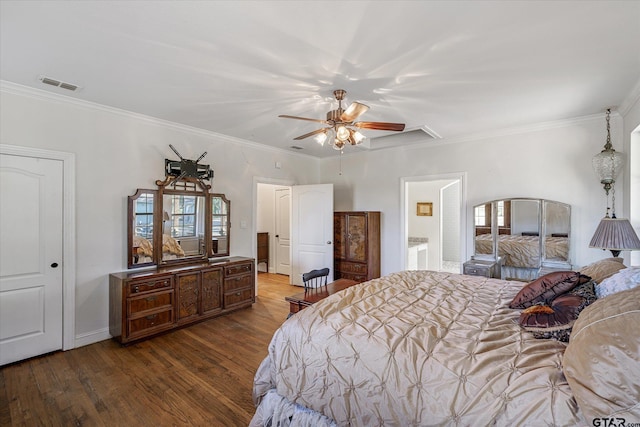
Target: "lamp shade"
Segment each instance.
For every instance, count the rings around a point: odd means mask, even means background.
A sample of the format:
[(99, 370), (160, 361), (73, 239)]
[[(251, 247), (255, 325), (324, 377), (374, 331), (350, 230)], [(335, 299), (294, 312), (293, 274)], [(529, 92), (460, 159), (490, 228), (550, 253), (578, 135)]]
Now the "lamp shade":
[(640, 250), (640, 241), (628, 219), (622, 218), (613, 218), (605, 217), (600, 222), (592, 238), (589, 246), (593, 248), (600, 248), (606, 250), (611, 250), (615, 257), (620, 251), (629, 250)]

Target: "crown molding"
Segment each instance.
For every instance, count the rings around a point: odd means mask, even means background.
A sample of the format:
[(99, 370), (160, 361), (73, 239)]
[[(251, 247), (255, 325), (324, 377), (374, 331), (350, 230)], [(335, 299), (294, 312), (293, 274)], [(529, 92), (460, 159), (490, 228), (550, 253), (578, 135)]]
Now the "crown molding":
[(618, 109), (621, 115), (625, 116), (633, 107), (634, 105), (640, 101), (640, 79), (639, 79), (627, 97), (623, 101)]
[(155, 125), (196, 135), (241, 145), (266, 151), (310, 158), (318, 158), (308, 154), (283, 149), (214, 132), (169, 121), (146, 115), (75, 98), (66, 95), (54, 93), (18, 84), (4, 80), (0, 80), (0, 92), (33, 98), (34, 99), (57, 102), (81, 108), (108, 113), (138, 120)]
[[(364, 152), (369, 152), (404, 149), (416, 149), (431, 148), (462, 143), (487, 140), (508, 136), (531, 133), (560, 128), (567, 127), (586, 122), (597, 120), (602, 120), (605, 116), (605, 112), (591, 115), (553, 121), (542, 122), (525, 126), (499, 129), (486, 132), (481, 132), (451, 137), (443, 137), (440, 139), (432, 139), (416, 142), (399, 147), (382, 147), (375, 149), (360, 150), (356, 151), (351, 149), (349, 153), (345, 152), (342, 156), (361, 154)], [(611, 117), (621, 116), (617, 111), (611, 111)], [(328, 159), (335, 159), (335, 157), (329, 157)]]
[[(156, 125), (192, 134), (238, 144), (249, 147), (272, 152), (323, 160), (334, 159), (338, 156), (319, 157), (304, 153), (287, 150), (214, 132), (181, 124), (88, 101), (78, 99), (65, 95), (50, 92), (18, 84), (0, 79), (0, 91), (4, 92), (38, 99), (64, 103), (82, 108), (100, 111), (135, 119)], [(507, 128), (450, 137), (444, 137), (417, 142), (399, 147), (386, 147), (351, 150), (343, 152), (343, 156), (359, 155), (368, 152), (404, 149), (415, 149), (491, 139), (507, 136), (530, 133), (571, 126), (593, 120), (601, 120), (604, 116), (604, 112), (575, 118), (544, 122), (517, 127)], [(611, 113), (612, 117), (625, 115), (640, 98), (640, 79), (630, 94), (619, 108)]]

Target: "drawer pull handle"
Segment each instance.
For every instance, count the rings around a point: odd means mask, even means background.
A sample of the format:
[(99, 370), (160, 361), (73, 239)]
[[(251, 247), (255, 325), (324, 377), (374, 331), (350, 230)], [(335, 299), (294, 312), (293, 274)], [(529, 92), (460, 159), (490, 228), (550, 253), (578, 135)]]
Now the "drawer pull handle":
[(241, 292), (235, 292), (237, 293), (234, 295), (239, 296), (241, 295)]
[(140, 286), (136, 285), (133, 290), (135, 293), (139, 292), (139, 287)]
[(156, 300), (157, 296), (149, 296), (151, 297), (147, 297), (146, 300), (148, 302), (152, 302)]
[(150, 315), (146, 316), (146, 319), (149, 320), (154, 320), (157, 316), (157, 314), (153, 314), (155, 315)]

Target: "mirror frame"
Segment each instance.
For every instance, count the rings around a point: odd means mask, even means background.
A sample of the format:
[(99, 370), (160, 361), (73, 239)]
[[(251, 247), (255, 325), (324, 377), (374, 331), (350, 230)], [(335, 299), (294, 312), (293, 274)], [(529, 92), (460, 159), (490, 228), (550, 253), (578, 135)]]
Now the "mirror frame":
[[(180, 186), (176, 188), (176, 182), (167, 180), (163, 181), (155, 181), (159, 189), (137, 189), (135, 193), (128, 197), (128, 221), (127, 244), (127, 268), (138, 268), (156, 265), (163, 266), (201, 262), (211, 258), (226, 257), (230, 256), (230, 230), (231, 226), (230, 215), (230, 202), (223, 193), (210, 193), (207, 186), (199, 180), (184, 179), (177, 182)], [(174, 195), (177, 194), (204, 197), (205, 209), (204, 215), (205, 219), (204, 236), (204, 253), (192, 256), (163, 260), (162, 248), (163, 230), (164, 195)], [(135, 231), (135, 202), (141, 195), (147, 193), (154, 194), (153, 221), (153, 235), (152, 239), (153, 253), (152, 261), (144, 263), (134, 263), (133, 238)], [(227, 219), (226, 223), (227, 249), (225, 253), (214, 253), (212, 237), (212, 201), (214, 197), (220, 197), (227, 206), (226, 211)]]

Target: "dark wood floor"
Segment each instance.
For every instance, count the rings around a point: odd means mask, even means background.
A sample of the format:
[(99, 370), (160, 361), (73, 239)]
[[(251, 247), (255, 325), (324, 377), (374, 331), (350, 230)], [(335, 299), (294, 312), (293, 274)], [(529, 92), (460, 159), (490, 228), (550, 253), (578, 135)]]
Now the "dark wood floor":
[(247, 426), (255, 410), (251, 397), (253, 378), (257, 368), (267, 353), (267, 347), (273, 333), (285, 319), (290, 307), (284, 300), (285, 296), (299, 292), (301, 288), (288, 285), (288, 276), (260, 273), (258, 277), (259, 294), (256, 302), (252, 307), (125, 347), (109, 340), (64, 352), (58, 352), (9, 365), (0, 369), (0, 426)]

